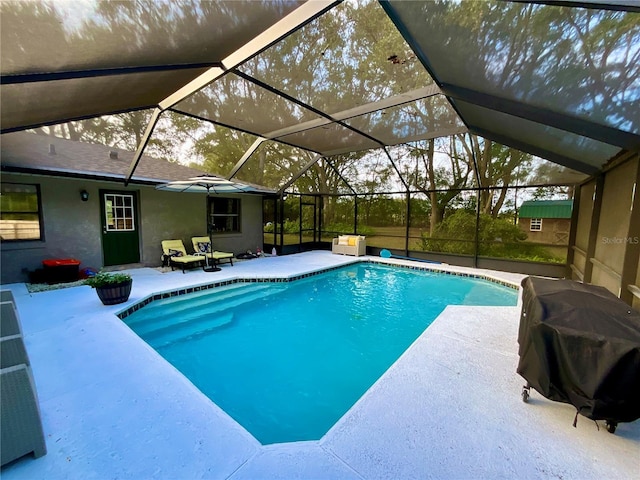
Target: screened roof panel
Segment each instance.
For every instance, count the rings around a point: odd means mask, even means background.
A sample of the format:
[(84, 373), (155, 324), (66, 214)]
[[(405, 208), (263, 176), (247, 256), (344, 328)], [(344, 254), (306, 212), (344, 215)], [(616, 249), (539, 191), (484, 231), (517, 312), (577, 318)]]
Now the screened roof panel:
[[(470, 131), (577, 170), (593, 173), (622, 149), (640, 150), (640, 8), (629, 2), (570, 2), (529, 2), (489, 0), (485, 2), (352, 0), (347, 2), (225, 0), (216, 2), (204, 0), (114, 2), (91, 0), (77, 2), (39, 0), (27, 1), (9, 0), (0, 2), (0, 121), (3, 133), (76, 119), (154, 107), (163, 119), (171, 108), (239, 130), (227, 135), (216, 127), (193, 130), (212, 147), (203, 154), (207, 161), (214, 159), (216, 172), (229, 174), (257, 136), (282, 141), (278, 148), (285, 149), (292, 145), (325, 155), (346, 154), (400, 143), (458, 133), (468, 126)], [(240, 174), (276, 181), (278, 166), (274, 156), (275, 167), (252, 167)], [(566, 169), (552, 174), (578, 177)], [(276, 142), (266, 142), (262, 148), (275, 149)]]
[(303, 193), (343, 194), (346, 195), (354, 193), (345, 182), (342, 176), (343, 170), (341, 162), (331, 161), (331, 159), (322, 158), (302, 174), (287, 190), (292, 192)]
[(393, 159), (402, 177), (411, 191), (456, 190), (463, 188), (472, 188), (477, 186), (471, 167), (471, 160), (463, 154), (463, 150), (460, 146), (459, 154), (452, 155), (449, 147), (451, 139), (446, 138), (433, 139), (433, 157), (430, 152), (430, 141), (418, 141), (407, 144), (388, 148), (389, 154)]
[(284, 185), (304, 168), (315, 156), (308, 151), (270, 141), (264, 141), (238, 171), (233, 178), (254, 184), (276, 189)]
[[(194, 140), (194, 144), (183, 154), (192, 155), (189, 160), (202, 164), (197, 168), (228, 178), (236, 165), (246, 152), (257, 140), (256, 136), (237, 130), (190, 118), (186, 120), (191, 124), (191, 128), (187, 132), (187, 136)], [(184, 136), (183, 128), (173, 129), (169, 125), (166, 134), (169, 136), (182, 133)]]
[(277, 139), (287, 143), (311, 150), (326, 155), (332, 155), (380, 147), (380, 144), (341, 125), (336, 123), (332, 123), (300, 132), (282, 136)]
[(640, 13), (546, 5), (523, 2), (486, 1), (482, 2), (410, 2), (391, 0), (392, 9), (426, 57), (428, 65), (441, 84), (458, 86), (566, 114), (632, 133), (640, 134)]
[(241, 71), (329, 115), (380, 100), (432, 84), (432, 80), (377, 2), (370, 0), (359, 0), (342, 3), (240, 67)]
[(585, 171), (594, 171), (600, 168), (611, 158), (619, 152), (620, 148), (538, 123), (464, 102), (456, 101), (456, 106), (473, 132), (475, 126), (485, 132), (492, 132), (524, 144), (533, 145), (554, 154), (564, 157), (569, 160), (573, 158), (580, 159), (570, 166), (577, 168), (581, 165)]
[(360, 153), (357, 157), (354, 156), (349, 167), (345, 169), (343, 176), (347, 183), (358, 193), (401, 192), (405, 190), (403, 183), (394, 167), (392, 162), (383, 149), (378, 148)]
[(587, 174), (580, 172), (534, 156), (532, 160), (530, 170), (528, 176), (523, 180), (519, 182), (519, 185), (572, 185), (581, 183), (588, 178)]
[(96, 0), (66, 2), (37, 0), (23, 1), (3, 0), (0, 4), (0, 18), (2, 34), (0, 66), (3, 75), (43, 73), (136, 67), (169, 66), (221, 62), (225, 57), (304, 2), (289, 0), (258, 2), (250, 0), (233, 0), (213, 1), (205, 0), (144, 2), (140, 1), (104, 2)]
[(288, 127), (316, 119), (321, 117), (291, 101), (230, 72), (217, 81), (177, 104), (174, 109), (228, 125), (263, 136), (276, 129)]
[(434, 137), (445, 131), (449, 133), (456, 127), (459, 131), (466, 131), (466, 128), (444, 96), (440, 95), (435, 95), (424, 99), (394, 107), (388, 108), (345, 120), (347, 124), (361, 131), (370, 135), (388, 145)]
[(3, 130), (19, 129), (49, 123), (57, 123), (67, 120), (151, 107), (155, 106), (158, 101), (192, 78), (202, 73), (203, 69), (190, 69), (173, 71), (153, 72), (62, 80), (19, 84), (0, 84), (0, 93), (2, 104), (0, 121)]

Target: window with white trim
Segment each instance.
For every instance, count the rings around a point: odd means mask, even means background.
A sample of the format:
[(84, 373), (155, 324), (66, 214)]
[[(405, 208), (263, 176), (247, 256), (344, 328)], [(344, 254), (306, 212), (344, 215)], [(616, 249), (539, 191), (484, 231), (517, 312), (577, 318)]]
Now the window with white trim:
[(541, 231), (542, 229), (542, 219), (540, 218), (531, 218), (530, 221), (530, 231)]

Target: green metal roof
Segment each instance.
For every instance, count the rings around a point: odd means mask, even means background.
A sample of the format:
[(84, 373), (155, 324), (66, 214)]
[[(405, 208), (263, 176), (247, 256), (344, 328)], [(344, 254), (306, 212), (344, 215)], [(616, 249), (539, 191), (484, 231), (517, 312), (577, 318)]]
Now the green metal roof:
[(542, 200), (540, 201), (524, 201), (520, 209), (519, 214), (519, 218), (564, 218), (571, 219), (573, 200)]

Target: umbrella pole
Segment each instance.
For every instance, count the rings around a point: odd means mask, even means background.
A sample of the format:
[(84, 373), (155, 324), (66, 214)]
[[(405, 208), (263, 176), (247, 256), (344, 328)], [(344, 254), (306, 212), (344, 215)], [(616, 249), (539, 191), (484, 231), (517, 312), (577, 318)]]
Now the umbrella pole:
[(210, 252), (205, 252), (205, 258), (206, 266), (202, 268), (204, 272), (214, 272), (222, 270), (214, 265), (212, 267), (209, 262), (210, 258), (209, 255), (212, 255), (213, 251), (213, 246), (212, 227), (210, 221), (208, 207), (209, 209), (210, 187), (211, 186), (207, 186), (206, 215), (207, 215), (206, 222), (210, 244)]

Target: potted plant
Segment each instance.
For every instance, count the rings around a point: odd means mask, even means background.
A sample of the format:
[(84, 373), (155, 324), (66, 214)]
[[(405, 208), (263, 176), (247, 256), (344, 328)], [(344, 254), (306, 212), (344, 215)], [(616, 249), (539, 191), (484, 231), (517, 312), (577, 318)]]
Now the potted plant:
[(132, 278), (128, 273), (114, 272), (113, 273), (100, 271), (95, 275), (85, 280), (85, 284), (95, 288), (98, 296), (104, 305), (112, 305), (122, 303), (128, 301), (132, 286)]

